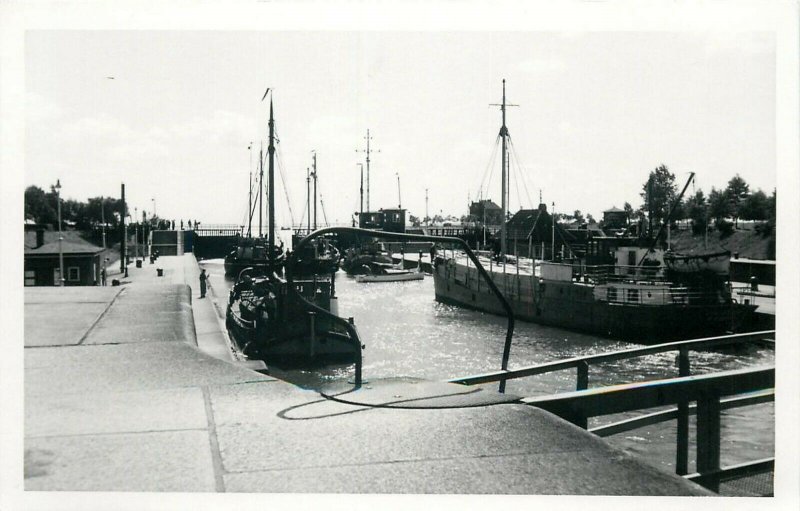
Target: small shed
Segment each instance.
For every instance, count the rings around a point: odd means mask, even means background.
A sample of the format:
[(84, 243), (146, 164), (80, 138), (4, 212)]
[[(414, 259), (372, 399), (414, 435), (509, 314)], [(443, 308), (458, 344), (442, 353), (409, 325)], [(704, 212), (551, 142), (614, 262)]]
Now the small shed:
[(62, 254), (63, 258), (65, 285), (70, 286), (79, 286), (96, 285), (100, 283), (101, 260), (103, 249), (90, 243), (72, 240), (63, 240), (59, 244), (58, 240), (30, 248), (26, 247), (24, 257), (24, 286), (57, 286), (60, 279), (60, 264), (59, 255)]

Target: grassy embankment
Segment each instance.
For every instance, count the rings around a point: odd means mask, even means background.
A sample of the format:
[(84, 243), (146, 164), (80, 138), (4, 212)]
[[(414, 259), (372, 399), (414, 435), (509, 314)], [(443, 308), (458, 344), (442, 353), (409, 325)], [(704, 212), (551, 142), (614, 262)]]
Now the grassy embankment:
[(714, 252), (728, 250), (732, 255), (736, 253), (742, 258), (762, 259), (775, 260), (775, 253), (776, 237), (774, 232), (765, 236), (755, 231), (754, 224), (742, 224), (730, 234), (725, 236), (717, 230), (709, 231), (707, 249), (702, 235), (693, 235), (690, 230), (672, 231), (672, 248), (675, 252), (689, 254), (693, 253)]

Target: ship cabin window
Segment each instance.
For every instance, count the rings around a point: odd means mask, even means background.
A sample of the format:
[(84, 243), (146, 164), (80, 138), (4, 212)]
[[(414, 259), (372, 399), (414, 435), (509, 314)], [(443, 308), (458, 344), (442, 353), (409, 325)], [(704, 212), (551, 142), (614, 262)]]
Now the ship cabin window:
[(253, 252), (252, 247), (244, 247), (241, 253), (240, 257), (245, 258), (243, 259), (248, 259), (252, 258), (252, 256)]
[(253, 259), (264, 259), (266, 258), (265, 249), (262, 247), (254, 247), (253, 250)]
[(607, 290), (607, 300), (610, 302), (616, 302), (617, 300), (617, 289), (613, 287), (609, 287)]
[(632, 251), (628, 251), (628, 266), (636, 266), (636, 251), (630, 250)]
[(628, 289), (627, 292), (627, 301), (633, 303), (638, 303), (639, 301), (639, 290), (637, 289)]

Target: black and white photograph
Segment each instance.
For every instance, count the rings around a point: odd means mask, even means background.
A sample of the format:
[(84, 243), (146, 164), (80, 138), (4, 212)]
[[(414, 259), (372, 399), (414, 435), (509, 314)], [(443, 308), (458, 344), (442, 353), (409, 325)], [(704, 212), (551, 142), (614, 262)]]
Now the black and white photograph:
[(595, 506), (601, 509), (681, 508), (795, 509), (800, 503), (798, 451), (798, 202), (800, 171), (797, 3), (778, 0), (765, 2), (236, 2), (3, 2), (0, 89), (2, 188), (2, 432), (0, 509), (405, 509), (412, 507), (467, 509)]

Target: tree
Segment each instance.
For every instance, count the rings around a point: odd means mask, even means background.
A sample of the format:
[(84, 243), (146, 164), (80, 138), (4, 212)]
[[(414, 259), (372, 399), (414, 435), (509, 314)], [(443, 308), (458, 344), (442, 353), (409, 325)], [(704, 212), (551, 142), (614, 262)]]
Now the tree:
[(641, 211), (651, 215), (650, 219), (654, 231), (665, 220), (676, 195), (675, 177), (664, 164), (650, 172), (647, 182), (643, 186), (643, 192), (640, 194), (643, 200)]
[(729, 181), (725, 190), (731, 203), (731, 213), (733, 217), (735, 226), (738, 226), (738, 219), (740, 215), (740, 209), (749, 194), (749, 185), (737, 174)]
[(42, 189), (36, 186), (30, 186), (26, 188), (24, 197), (25, 217), (32, 219), (37, 223), (42, 224), (50, 224), (55, 225), (57, 222), (57, 205), (54, 193), (49, 194), (45, 193)]
[(708, 198), (708, 208), (709, 216), (715, 220), (715, 223), (719, 223), (732, 215), (732, 205), (730, 200), (726, 191), (717, 190), (713, 186)]
[(630, 224), (632, 219), (634, 218), (634, 214), (635, 214), (631, 204), (629, 202), (625, 202), (623, 208), (625, 212), (626, 216), (626, 224)]
[(587, 213), (586, 218), (586, 223), (588, 224), (592, 224), (596, 223), (594, 218), (593, 217), (590, 213)]
[(583, 216), (580, 210), (575, 210), (573, 214), (573, 217), (576, 223), (580, 224), (579, 225), (584, 223), (585, 221)]
[(764, 220), (768, 219), (770, 214), (769, 205), (769, 199), (765, 193), (760, 189), (747, 196), (741, 204), (739, 210), (739, 217), (745, 220)]
[(420, 225), (420, 219), (412, 214), (413, 215), (409, 215), (409, 221), (412, 226), (416, 226), (415, 227)]
[(686, 200), (685, 205), (686, 217), (691, 220), (692, 230), (694, 234), (699, 234), (704, 233), (707, 227), (708, 205), (706, 199), (702, 190), (697, 190), (697, 192)]

